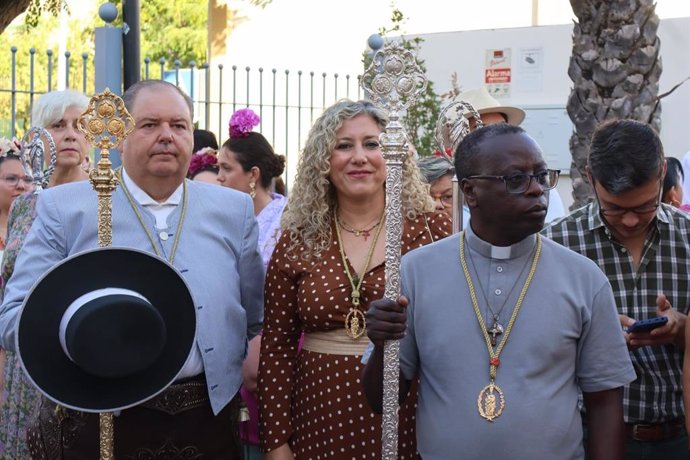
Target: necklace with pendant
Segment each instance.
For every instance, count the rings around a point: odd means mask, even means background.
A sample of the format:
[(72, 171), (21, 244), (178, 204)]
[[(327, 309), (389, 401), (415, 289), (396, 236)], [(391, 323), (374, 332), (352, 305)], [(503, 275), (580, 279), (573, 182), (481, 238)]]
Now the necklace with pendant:
[(353, 234), (357, 237), (363, 236), (365, 242), (369, 238), (373, 229), (377, 227), (381, 222), (381, 218), (369, 228), (361, 229), (357, 229), (347, 226), (347, 224), (339, 219), (337, 219), (337, 224), (344, 230), (349, 233)]
[(525, 296), (535, 273), (542, 246), (541, 236), (537, 234), (536, 246), (530, 270), (515, 305), (509, 322), (501, 339), (496, 349), (492, 344), (489, 331), (482, 316), (475, 291), (465, 258), (465, 231), (460, 234), (460, 260), (467, 283), (474, 311), (484, 336), (489, 356), (489, 384), (482, 388), (477, 399), (477, 406), (479, 415), (491, 423), (502, 414), (505, 408), (505, 397), (503, 392), (496, 382), (497, 370), (500, 365), (500, 355), (506, 343), (521, 307)]
[(472, 252), (471, 250), (467, 252), (467, 257), (469, 260), (469, 264), (476, 277), (476, 279), (479, 285), (479, 290), (484, 301), (491, 316), (492, 324), (488, 331), (492, 346), (496, 346), (498, 337), (503, 334), (505, 329), (500, 320), (500, 316), (503, 310), (515, 289), (519, 281), (522, 277), (529, 263), (529, 259), (526, 260), (522, 267), (520, 272), (498, 311), (494, 312), (486, 296), (481, 280), (481, 276), (477, 270), (473, 260)]
[(352, 275), (349, 268), (340, 231), (340, 223), (336, 212), (334, 216), (335, 222), (337, 241), (343, 265), (351, 287), (351, 307), (345, 318), (345, 330), (347, 335), (353, 339), (357, 339), (363, 335), (366, 329), (366, 322), (364, 314), (359, 308), (361, 295), (361, 288), (363, 281), (372, 259), (375, 247), (383, 227), (381, 223), (385, 214), (382, 214), (378, 222), (374, 227), (378, 227), (373, 240), (370, 244), (361, 275), (356, 274)]

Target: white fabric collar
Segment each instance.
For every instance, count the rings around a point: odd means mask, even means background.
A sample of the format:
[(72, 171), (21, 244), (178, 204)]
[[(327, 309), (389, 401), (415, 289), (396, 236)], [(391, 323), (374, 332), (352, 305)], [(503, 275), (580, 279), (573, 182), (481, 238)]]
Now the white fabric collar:
[(165, 201), (161, 202), (156, 201), (135, 183), (127, 173), (124, 167), (122, 169), (122, 178), (124, 183), (134, 200), (143, 206), (178, 206), (181, 200), (183, 191), (183, 185), (181, 183), (176, 190)]

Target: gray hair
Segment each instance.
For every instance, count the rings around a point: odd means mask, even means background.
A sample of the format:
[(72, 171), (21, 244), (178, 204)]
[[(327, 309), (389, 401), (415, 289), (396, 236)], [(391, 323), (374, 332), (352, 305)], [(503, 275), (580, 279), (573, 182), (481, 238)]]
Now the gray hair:
[(128, 88), (123, 95), (122, 98), (126, 108), (131, 113), (135, 100), (139, 91), (145, 88), (162, 87), (167, 87), (172, 89), (178, 93), (184, 100), (189, 109), (190, 120), (194, 120), (193, 105), (193, 100), (185, 92), (175, 85), (164, 80), (142, 80), (135, 83)]
[(444, 156), (428, 156), (418, 159), (417, 164), (422, 174), (428, 183), (430, 184), (446, 175), (455, 175), (455, 169), (450, 159)]
[(32, 126), (47, 128), (62, 118), (66, 110), (71, 107), (75, 107), (83, 112), (87, 107), (89, 100), (83, 93), (69, 89), (59, 91), (54, 91), (41, 95), (36, 101), (33, 106), (31, 118)]

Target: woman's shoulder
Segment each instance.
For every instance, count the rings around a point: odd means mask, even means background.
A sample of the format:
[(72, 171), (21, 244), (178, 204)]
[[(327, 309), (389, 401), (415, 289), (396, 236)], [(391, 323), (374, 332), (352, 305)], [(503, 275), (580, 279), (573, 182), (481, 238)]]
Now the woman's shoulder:
[(434, 211), (419, 214), (413, 219), (409, 218), (405, 219), (405, 234), (402, 238), (408, 237), (415, 240), (421, 237), (427, 240), (425, 244), (433, 241), (437, 241), (451, 235), (452, 229), (451, 218), (445, 212), (438, 211)]
[(9, 216), (10, 220), (14, 220), (28, 217), (33, 218), (34, 217), (38, 195), (32, 192), (26, 193), (19, 196), (14, 200), (11, 207)]

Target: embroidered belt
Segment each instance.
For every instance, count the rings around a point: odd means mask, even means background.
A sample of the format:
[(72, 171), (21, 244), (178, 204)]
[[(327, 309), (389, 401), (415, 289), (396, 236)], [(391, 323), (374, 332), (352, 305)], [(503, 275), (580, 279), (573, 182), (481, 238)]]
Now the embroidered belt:
[(308, 351), (327, 354), (344, 355), (363, 355), (369, 345), (369, 341), (367, 337), (363, 335), (356, 339), (351, 338), (341, 329), (337, 329), (325, 332), (310, 332), (304, 334), (303, 349)]
[(172, 384), (160, 394), (145, 402), (139, 406), (161, 411), (170, 415), (174, 415), (187, 410), (200, 407), (208, 403), (209, 399), (207, 385), (204, 373), (188, 380)]
[(626, 424), (626, 436), (630, 439), (645, 442), (657, 442), (677, 438), (685, 434), (685, 423), (679, 419), (665, 423), (651, 424)]

